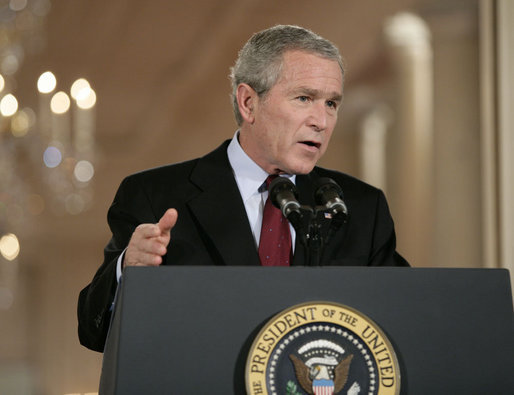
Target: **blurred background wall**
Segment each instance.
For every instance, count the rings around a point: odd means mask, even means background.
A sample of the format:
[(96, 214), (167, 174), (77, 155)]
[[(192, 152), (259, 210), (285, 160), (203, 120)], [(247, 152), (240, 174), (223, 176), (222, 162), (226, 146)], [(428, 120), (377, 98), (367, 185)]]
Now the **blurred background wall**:
[[(198, 0), (194, 2), (162, 0), (147, 2), (131, 0), (1, 0), (0, 9), (0, 187), (0, 394), (81, 394), (97, 392), (102, 355), (81, 347), (77, 340), (76, 304), (79, 291), (87, 284), (102, 261), (102, 251), (110, 236), (105, 217), (118, 185), (126, 175), (150, 167), (201, 156), (232, 136), (236, 128), (231, 109), (228, 73), (239, 49), (252, 33), (275, 24), (298, 24), (311, 29), (338, 44), (347, 65), (344, 105), (330, 147), (321, 164), (347, 172), (385, 190), (396, 222), (399, 251), (416, 267), (512, 267), (514, 230), (512, 161), (514, 150), (512, 105), (514, 78), (514, 7), (509, 0), (328, 0), (321, 2), (301, 0)], [(76, 99), (70, 96), (71, 85), (80, 77), (87, 80), (91, 89), (84, 88)], [(48, 70), (56, 77), (55, 89), (50, 78), (38, 80)]]

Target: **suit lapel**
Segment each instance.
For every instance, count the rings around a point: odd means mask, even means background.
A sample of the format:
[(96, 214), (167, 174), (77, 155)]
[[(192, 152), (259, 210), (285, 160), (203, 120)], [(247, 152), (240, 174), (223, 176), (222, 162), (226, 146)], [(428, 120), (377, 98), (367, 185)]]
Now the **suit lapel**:
[(255, 243), (250, 227), (245, 209), (226, 153), (228, 141), (217, 149), (199, 160), (197, 165), (191, 175), (191, 181), (203, 191), (187, 203), (189, 208), (203, 230), (203, 232), (212, 244), (213, 252), (218, 254), (226, 265), (259, 265), (259, 260)]

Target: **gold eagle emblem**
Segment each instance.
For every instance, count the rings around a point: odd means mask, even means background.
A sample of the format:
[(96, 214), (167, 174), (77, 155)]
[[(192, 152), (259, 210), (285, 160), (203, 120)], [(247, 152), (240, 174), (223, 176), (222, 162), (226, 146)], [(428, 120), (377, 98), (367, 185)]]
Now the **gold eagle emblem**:
[(327, 357), (328, 362), (323, 364), (323, 361), (313, 361), (309, 365), (292, 353), (289, 357), (293, 364), (295, 372), (295, 374), (300, 385), (309, 395), (314, 395), (313, 381), (322, 379), (327, 380), (333, 380), (334, 386), (334, 394), (340, 392), (344, 387), (348, 379), (349, 370), (353, 355), (349, 355), (343, 359), (333, 367), (334, 363)]

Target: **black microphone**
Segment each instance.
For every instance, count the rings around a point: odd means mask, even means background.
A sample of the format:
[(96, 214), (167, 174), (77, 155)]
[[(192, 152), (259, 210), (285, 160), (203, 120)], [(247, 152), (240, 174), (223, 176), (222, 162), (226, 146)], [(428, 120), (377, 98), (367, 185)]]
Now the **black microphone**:
[(274, 206), (281, 210), (282, 213), (292, 225), (302, 245), (307, 245), (307, 233), (304, 227), (300, 208), (300, 204), (298, 201), (298, 193), (295, 184), (287, 178), (278, 176), (270, 183), (269, 190), (269, 198)]
[(329, 210), (335, 215), (341, 213), (346, 217), (348, 213), (347, 207), (343, 200), (343, 195), (341, 187), (333, 180), (330, 178), (325, 177), (319, 179), (317, 183), (318, 185), (317, 189), (315, 192), (315, 200), (318, 205), (324, 206)]
[(280, 209), (285, 217), (289, 219), (292, 213), (296, 213), (300, 214), (300, 204), (298, 201), (298, 195), (296, 187), (288, 178), (282, 177), (277, 177), (270, 183), (269, 190), (269, 197), (274, 206)]
[(324, 206), (331, 212), (332, 217), (328, 231), (325, 239), (325, 243), (328, 244), (334, 235), (346, 220), (348, 212), (346, 205), (343, 200), (343, 195), (342, 190), (338, 184), (333, 180), (329, 178), (321, 178), (317, 181), (318, 187), (315, 193), (315, 200), (318, 205)]

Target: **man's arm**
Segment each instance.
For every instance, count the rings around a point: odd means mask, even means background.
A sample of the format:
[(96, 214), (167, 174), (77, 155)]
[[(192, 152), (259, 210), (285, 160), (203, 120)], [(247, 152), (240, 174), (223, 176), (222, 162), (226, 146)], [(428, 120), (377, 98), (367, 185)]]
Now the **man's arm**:
[(157, 223), (149, 223), (154, 221), (155, 217), (141, 186), (130, 179), (126, 179), (121, 185), (109, 210), (108, 220), (112, 233), (112, 238), (104, 250), (104, 261), (91, 282), (80, 292), (78, 304), (78, 333), (81, 344), (95, 351), (103, 352), (110, 321), (112, 307), (118, 283), (116, 273), (117, 266), (120, 255), (124, 252), (122, 266), (156, 266), (162, 264), (162, 256), (166, 254), (166, 249), (170, 239), (170, 232), (177, 219), (177, 212), (174, 208), (167, 210)]

